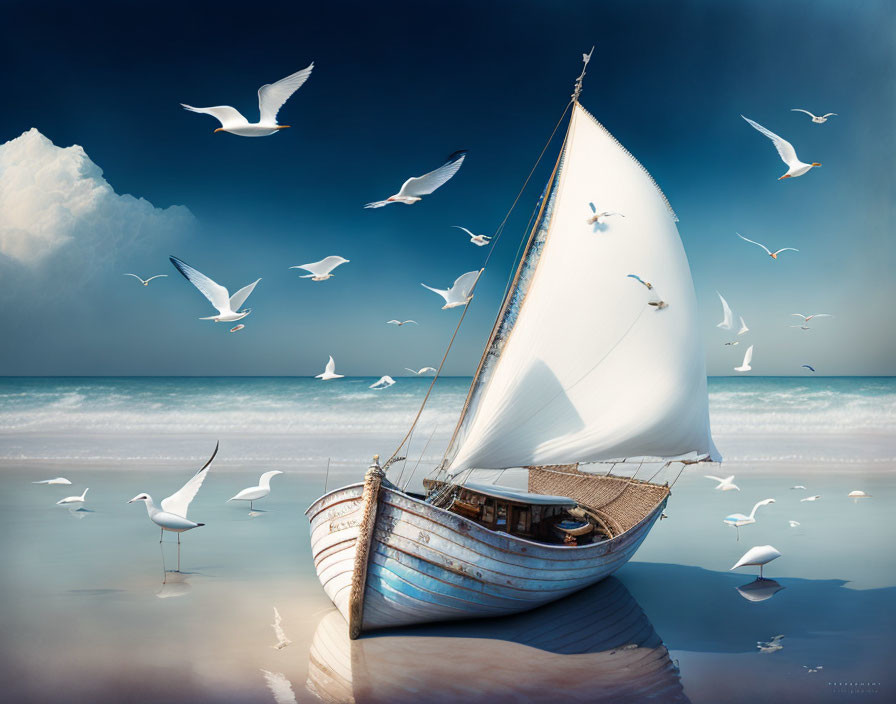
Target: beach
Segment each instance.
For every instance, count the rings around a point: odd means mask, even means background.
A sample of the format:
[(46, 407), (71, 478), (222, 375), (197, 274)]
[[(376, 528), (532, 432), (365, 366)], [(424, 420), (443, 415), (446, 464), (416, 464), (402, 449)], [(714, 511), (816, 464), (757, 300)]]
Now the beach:
[[(891, 700), (896, 692), (892, 671), (896, 567), (890, 509), (896, 499), (896, 383), (891, 379), (762, 378), (710, 379), (709, 390), (714, 437), (725, 459), (724, 465), (688, 467), (676, 482), (665, 514), (632, 560), (611, 581), (527, 616), (373, 634), (351, 644), (314, 573), (304, 510), (323, 491), (360, 480), (373, 454), (389, 455), (404, 435), (430, 380), (402, 379), (382, 392), (367, 390), (374, 379), (346, 379), (325, 384), (309, 379), (84, 378), (0, 379), (0, 533), (4, 548), (2, 625), (5, 698), (10, 701), (263, 702), (300, 701), (551, 701), (560, 693), (570, 701), (596, 701), (595, 693), (612, 684), (621, 698), (702, 702)], [(417, 484), (441, 457), (470, 381), (459, 377), (440, 382), (411, 442), (409, 460), (390, 469)], [(183, 535), (178, 573), (176, 535), (166, 533), (163, 545), (142, 504), (126, 502), (143, 491), (159, 500), (176, 490), (202, 465), (219, 439), (222, 446), (188, 516), (207, 525)], [(752, 583), (758, 568), (728, 569), (751, 545), (773, 544), (783, 555), (764, 569), (783, 589), (763, 600), (749, 600), (736, 589)], [(269, 469), (280, 469), (270, 496), (250, 508), (225, 501)], [(776, 498), (736, 535), (721, 519), (768, 497)], [(741, 491), (718, 492), (704, 474), (734, 475)], [(55, 505), (55, 501), (90, 488), (81, 512)], [(291, 644), (278, 650), (272, 626), (275, 606)], [(762, 654), (755, 645), (782, 634), (781, 650)], [(72, 486), (41, 486), (30, 482), (65, 475)], [(846, 498), (856, 488), (872, 495), (867, 500)], [(635, 658), (621, 678), (618, 658)]]

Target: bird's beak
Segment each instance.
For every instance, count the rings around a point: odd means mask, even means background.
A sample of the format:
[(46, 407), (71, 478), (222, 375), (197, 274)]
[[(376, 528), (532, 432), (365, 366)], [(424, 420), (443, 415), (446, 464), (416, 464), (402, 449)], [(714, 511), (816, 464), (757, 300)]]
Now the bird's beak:
[(281, 125), (277, 126), (277, 129), (285, 129), (291, 127), (288, 125)]
[(214, 130), (214, 133), (220, 132), (225, 130), (224, 129), (223, 127), (219, 127)]
[(818, 162), (810, 164), (814, 167), (820, 167), (823, 165), (820, 163), (816, 163)]

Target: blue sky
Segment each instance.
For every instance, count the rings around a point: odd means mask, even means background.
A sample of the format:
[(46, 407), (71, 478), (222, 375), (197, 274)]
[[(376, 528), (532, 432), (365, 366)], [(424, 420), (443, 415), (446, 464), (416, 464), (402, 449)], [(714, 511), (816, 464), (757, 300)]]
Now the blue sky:
[[(185, 205), (195, 218), (181, 227), (146, 227), (139, 238), (121, 239), (115, 223), (90, 229), (35, 263), (0, 255), (0, 293), (3, 297), (0, 374), (306, 375), (318, 373), (331, 353), (344, 374), (397, 375), (405, 367), (436, 366), (460, 311), (441, 311), (439, 299), (418, 285), (444, 286), (481, 263), (486, 250), (470, 246), (452, 224), (489, 234), (498, 225), (568, 99), (582, 51), (597, 43), (581, 102), (649, 169), (675, 208), (697, 289), (710, 374), (728, 374), (745, 348), (724, 348), (716, 289), (747, 319), (755, 346), (754, 374), (792, 374), (805, 362), (826, 374), (894, 374), (896, 366), (890, 307), (895, 295), (893, 231), (896, 87), (895, 13), (891, 2), (647, 2), (343, 3), (309, 8), (290, 3), (255, 16), (224, 3), (166, 3), (6, 3), (0, 35), (0, 59), (6, 67), (0, 144), (34, 127), (58, 146), (81, 145), (116, 193), (144, 198), (157, 208)], [(548, 172), (542, 168), (511, 219), (447, 366), (448, 374), (471, 374), (493, 320), (525, 223)], [(316, 70), (279, 114), (291, 128), (269, 138), (250, 139), (214, 132), (216, 121), (178, 106), (231, 104), (255, 120), (258, 88), (313, 62)], [(245, 331), (229, 336), (224, 326), (196, 320), (211, 312), (207, 302), (167, 263), (169, 253), (182, 258), (233, 290), (261, 276)], [(428, 171), (458, 148), (470, 153), (457, 178), (420, 204), (370, 211), (360, 206), (394, 193), (405, 178)], [(784, 169), (771, 144), (739, 118), (741, 112), (790, 140), (802, 158), (824, 166), (799, 179), (776, 181)], [(286, 268), (334, 254), (351, 259), (331, 281), (314, 285)], [(735, 237), (735, 231), (773, 246), (801, 249), (774, 262)], [(786, 327), (796, 312), (835, 314), (806, 332)], [(145, 289), (120, 273), (170, 274)], [(841, 114), (816, 126), (792, 107)], [(420, 320), (420, 327), (384, 325), (392, 317)]]

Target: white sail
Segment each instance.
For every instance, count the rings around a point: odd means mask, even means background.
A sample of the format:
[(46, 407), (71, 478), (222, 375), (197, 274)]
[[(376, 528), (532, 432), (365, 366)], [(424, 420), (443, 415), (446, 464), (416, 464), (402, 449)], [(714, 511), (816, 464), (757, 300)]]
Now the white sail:
[[(697, 323), (696, 300), (687, 260), (669, 204), (646, 170), (580, 105), (575, 103), (560, 163), (543, 197), (542, 213), (484, 355), (449, 451), (447, 469), (453, 473), (468, 468), (497, 468), (596, 461), (636, 457), (719, 457), (710, 437), (704, 354)], [(590, 223), (593, 211), (620, 214)], [(648, 304), (663, 301), (667, 307)]]

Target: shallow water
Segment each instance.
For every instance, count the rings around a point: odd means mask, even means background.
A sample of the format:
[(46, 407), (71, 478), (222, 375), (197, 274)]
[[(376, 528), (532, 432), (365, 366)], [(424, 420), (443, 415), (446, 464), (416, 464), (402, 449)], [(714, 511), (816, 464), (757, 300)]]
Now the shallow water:
[[(734, 440), (744, 443), (741, 457), (710, 473), (735, 474), (741, 492), (716, 492), (701, 467), (688, 469), (676, 484), (663, 519), (615, 579), (532, 613), (510, 618), (385, 632), (351, 643), (313, 573), (304, 510), (324, 489), (359, 480), (371, 454), (390, 449), (405, 428), (407, 404), (423, 393), (425, 382), (398, 380), (409, 388), (393, 399), (365, 391), (317, 391), (304, 380), (16, 380), (0, 383), (0, 531), (4, 560), (0, 617), (4, 696), (9, 701), (135, 702), (436, 701), (599, 701), (638, 701), (737, 702), (895, 700), (896, 676), (891, 665), (896, 651), (896, 555), (891, 511), (896, 497), (894, 433), (888, 424), (896, 388), (891, 380), (736, 380), (712, 381), (715, 427), (740, 423), (740, 430), (719, 443), (730, 456)], [(125, 503), (143, 490), (159, 499), (175, 491), (201, 464), (222, 432), (221, 451), (189, 514), (207, 525), (183, 535), (180, 572), (172, 533), (162, 546), (142, 504)], [(286, 470), (251, 517), (247, 506), (224, 503), (270, 465)], [(750, 546), (772, 543), (783, 555), (764, 570), (772, 582), (753, 584), (757, 568), (728, 569)], [(721, 518), (775, 497), (738, 536)], [(466, 382), (459, 379), (433, 412), (446, 416), (462, 399)], [(328, 408), (335, 415), (309, 430), (298, 419), (287, 434), (279, 424), (288, 416), (312, 418)], [(89, 487), (85, 511), (69, 511), (53, 502)], [(276, 606), (291, 644), (278, 651), (271, 623)], [(811, 428), (854, 411), (856, 418), (822, 433)], [(242, 421), (228, 417), (228, 397), (249, 406)], [(781, 633), (781, 650), (762, 654), (755, 645)], [(34, 486), (33, 480), (67, 475), (73, 486)], [(847, 499), (853, 489), (869, 492), (871, 499)], [(779, 439), (763, 440), (776, 421)], [(837, 460), (854, 447), (850, 463)], [(806, 393), (813, 404), (791, 400)], [(816, 503), (798, 499), (820, 493)]]

